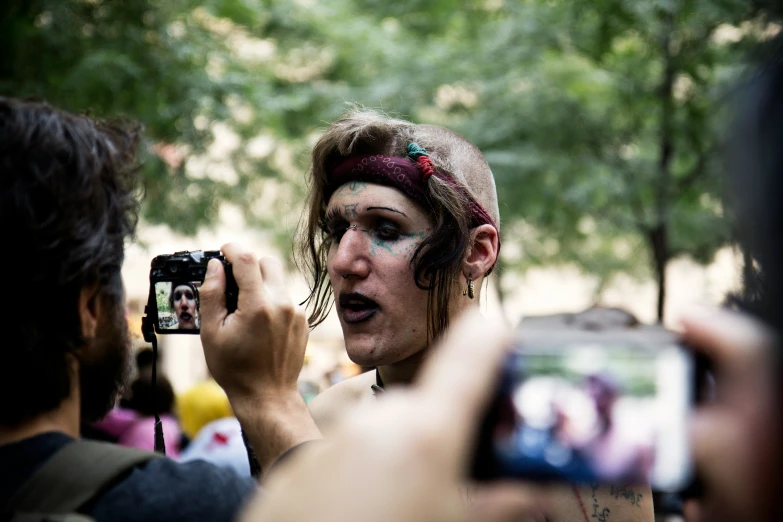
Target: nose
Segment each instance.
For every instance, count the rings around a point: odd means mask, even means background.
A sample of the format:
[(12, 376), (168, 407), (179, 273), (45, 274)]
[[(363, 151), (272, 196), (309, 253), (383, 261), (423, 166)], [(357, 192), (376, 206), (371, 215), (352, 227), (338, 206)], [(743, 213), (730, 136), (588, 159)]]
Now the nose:
[(338, 275), (344, 278), (355, 276), (359, 278), (365, 278), (369, 275), (370, 267), (369, 259), (370, 239), (365, 232), (355, 227), (351, 227), (343, 235), (331, 260), (331, 268)]

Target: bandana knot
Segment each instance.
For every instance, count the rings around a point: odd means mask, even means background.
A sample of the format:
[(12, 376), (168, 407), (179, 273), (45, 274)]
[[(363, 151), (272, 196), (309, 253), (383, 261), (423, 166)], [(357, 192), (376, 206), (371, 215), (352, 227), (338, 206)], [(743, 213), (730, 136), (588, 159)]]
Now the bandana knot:
[(408, 145), (407, 150), (408, 157), (416, 163), (422, 174), (422, 180), (425, 181), (434, 174), (434, 168), (427, 152), (426, 149), (413, 142)]

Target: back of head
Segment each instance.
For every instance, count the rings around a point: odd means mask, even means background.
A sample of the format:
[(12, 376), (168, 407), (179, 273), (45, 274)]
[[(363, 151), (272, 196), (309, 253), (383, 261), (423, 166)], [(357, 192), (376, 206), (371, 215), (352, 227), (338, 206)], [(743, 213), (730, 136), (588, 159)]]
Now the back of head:
[(70, 355), (77, 356), (78, 348), (84, 345), (78, 308), (81, 289), (93, 284), (106, 304), (122, 306), (123, 291), (120, 275), (125, 239), (133, 233), (137, 220), (138, 206), (135, 152), (139, 134), (137, 128), (126, 128), (62, 112), (45, 104), (0, 98), (0, 228), (6, 252), (0, 258), (0, 268), (6, 275), (3, 288), (7, 304), (3, 319), (3, 350), (0, 368), (0, 396), (5, 398), (0, 425), (14, 425), (58, 407), (71, 389)]
[(783, 206), (779, 203), (783, 195), (783, 70), (783, 37), (779, 37), (760, 52), (762, 64), (756, 71), (743, 90), (736, 108), (737, 113), (729, 148), (730, 174), (730, 192), (739, 227), (740, 241), (760, 266), (762, 281), (756, 284), (762, 293), (754, 303), (742, 303), (771, 323), (779, 332), (783, 332), (783, 251), (780, 234), (783, 223)]
[(153, 387), (151, 379), (151, 375), (141, 375), (130, 385), (130, 396), (127, 401), (126, 407), (139, 413), (140, 415), (148, 417), (156, 414), (172, 414), (174, 407), (175, 395), (170, 381), (163, 375), (156, 375), (156, 385)]

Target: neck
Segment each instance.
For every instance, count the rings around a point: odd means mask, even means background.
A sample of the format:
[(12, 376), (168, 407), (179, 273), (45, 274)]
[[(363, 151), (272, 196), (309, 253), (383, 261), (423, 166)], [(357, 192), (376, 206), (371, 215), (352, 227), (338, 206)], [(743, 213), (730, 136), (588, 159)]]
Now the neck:
[(378, 371), (385, 387), (389, 387), (393, 385), (407, 385), (411, 383), (416, 376), (425, 358), (427, 350), (425, 349), (411, 356), (404, 360), (397, 363), (378, 367)]
[(0, 446), (17, 442), (41, 434), (49, 432), (59, 432), (64, 433), (74, 438), (80, 438), (80, 404), (79, 381), (78, 374), (72, 377), (71, 393), (57, 408), (15, 426), (0, 426)]

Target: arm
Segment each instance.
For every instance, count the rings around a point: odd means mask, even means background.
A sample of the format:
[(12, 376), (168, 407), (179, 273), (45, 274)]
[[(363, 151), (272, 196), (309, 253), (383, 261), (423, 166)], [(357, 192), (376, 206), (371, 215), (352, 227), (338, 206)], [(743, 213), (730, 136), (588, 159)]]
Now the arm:
[(654, 522), (654, 516), (651, 490), (649, 486), (634, 486), (604, 485), (593, 484), (579, 487), (575, 486), (562, 486), (552, 490), (547, 500), (547, 521), (552, 522)]
[(322, 437), (297, 389), (297, 379), (302, 367), (309, 331), (303, 311), (293, 305), (285, 286), (282, 265), (274, 258), (264, 258), (259, 261), (249, 252), (234, 244), (223, 245), (222, 251), (231, 264), (239, 291), (237, 310), (228, 315), (225, 300), (226, 279), (222, 263), (212, 259), (200, 291), (202, 320), (201, 337), (207, 364), (212, 375), (226, 392), (232, 407), (255, 451), (263, 472), (267, 472), (276, 459), (291, 447)]
[(291, 449), (303, 443), (321, 438), (321, 433), (310, 414), (302, 398), (298, 395), (278, 396), (258, 399), (239, 397), (232, 401), (232, 407), (256, 454), (264, 478), (277, 459)]

